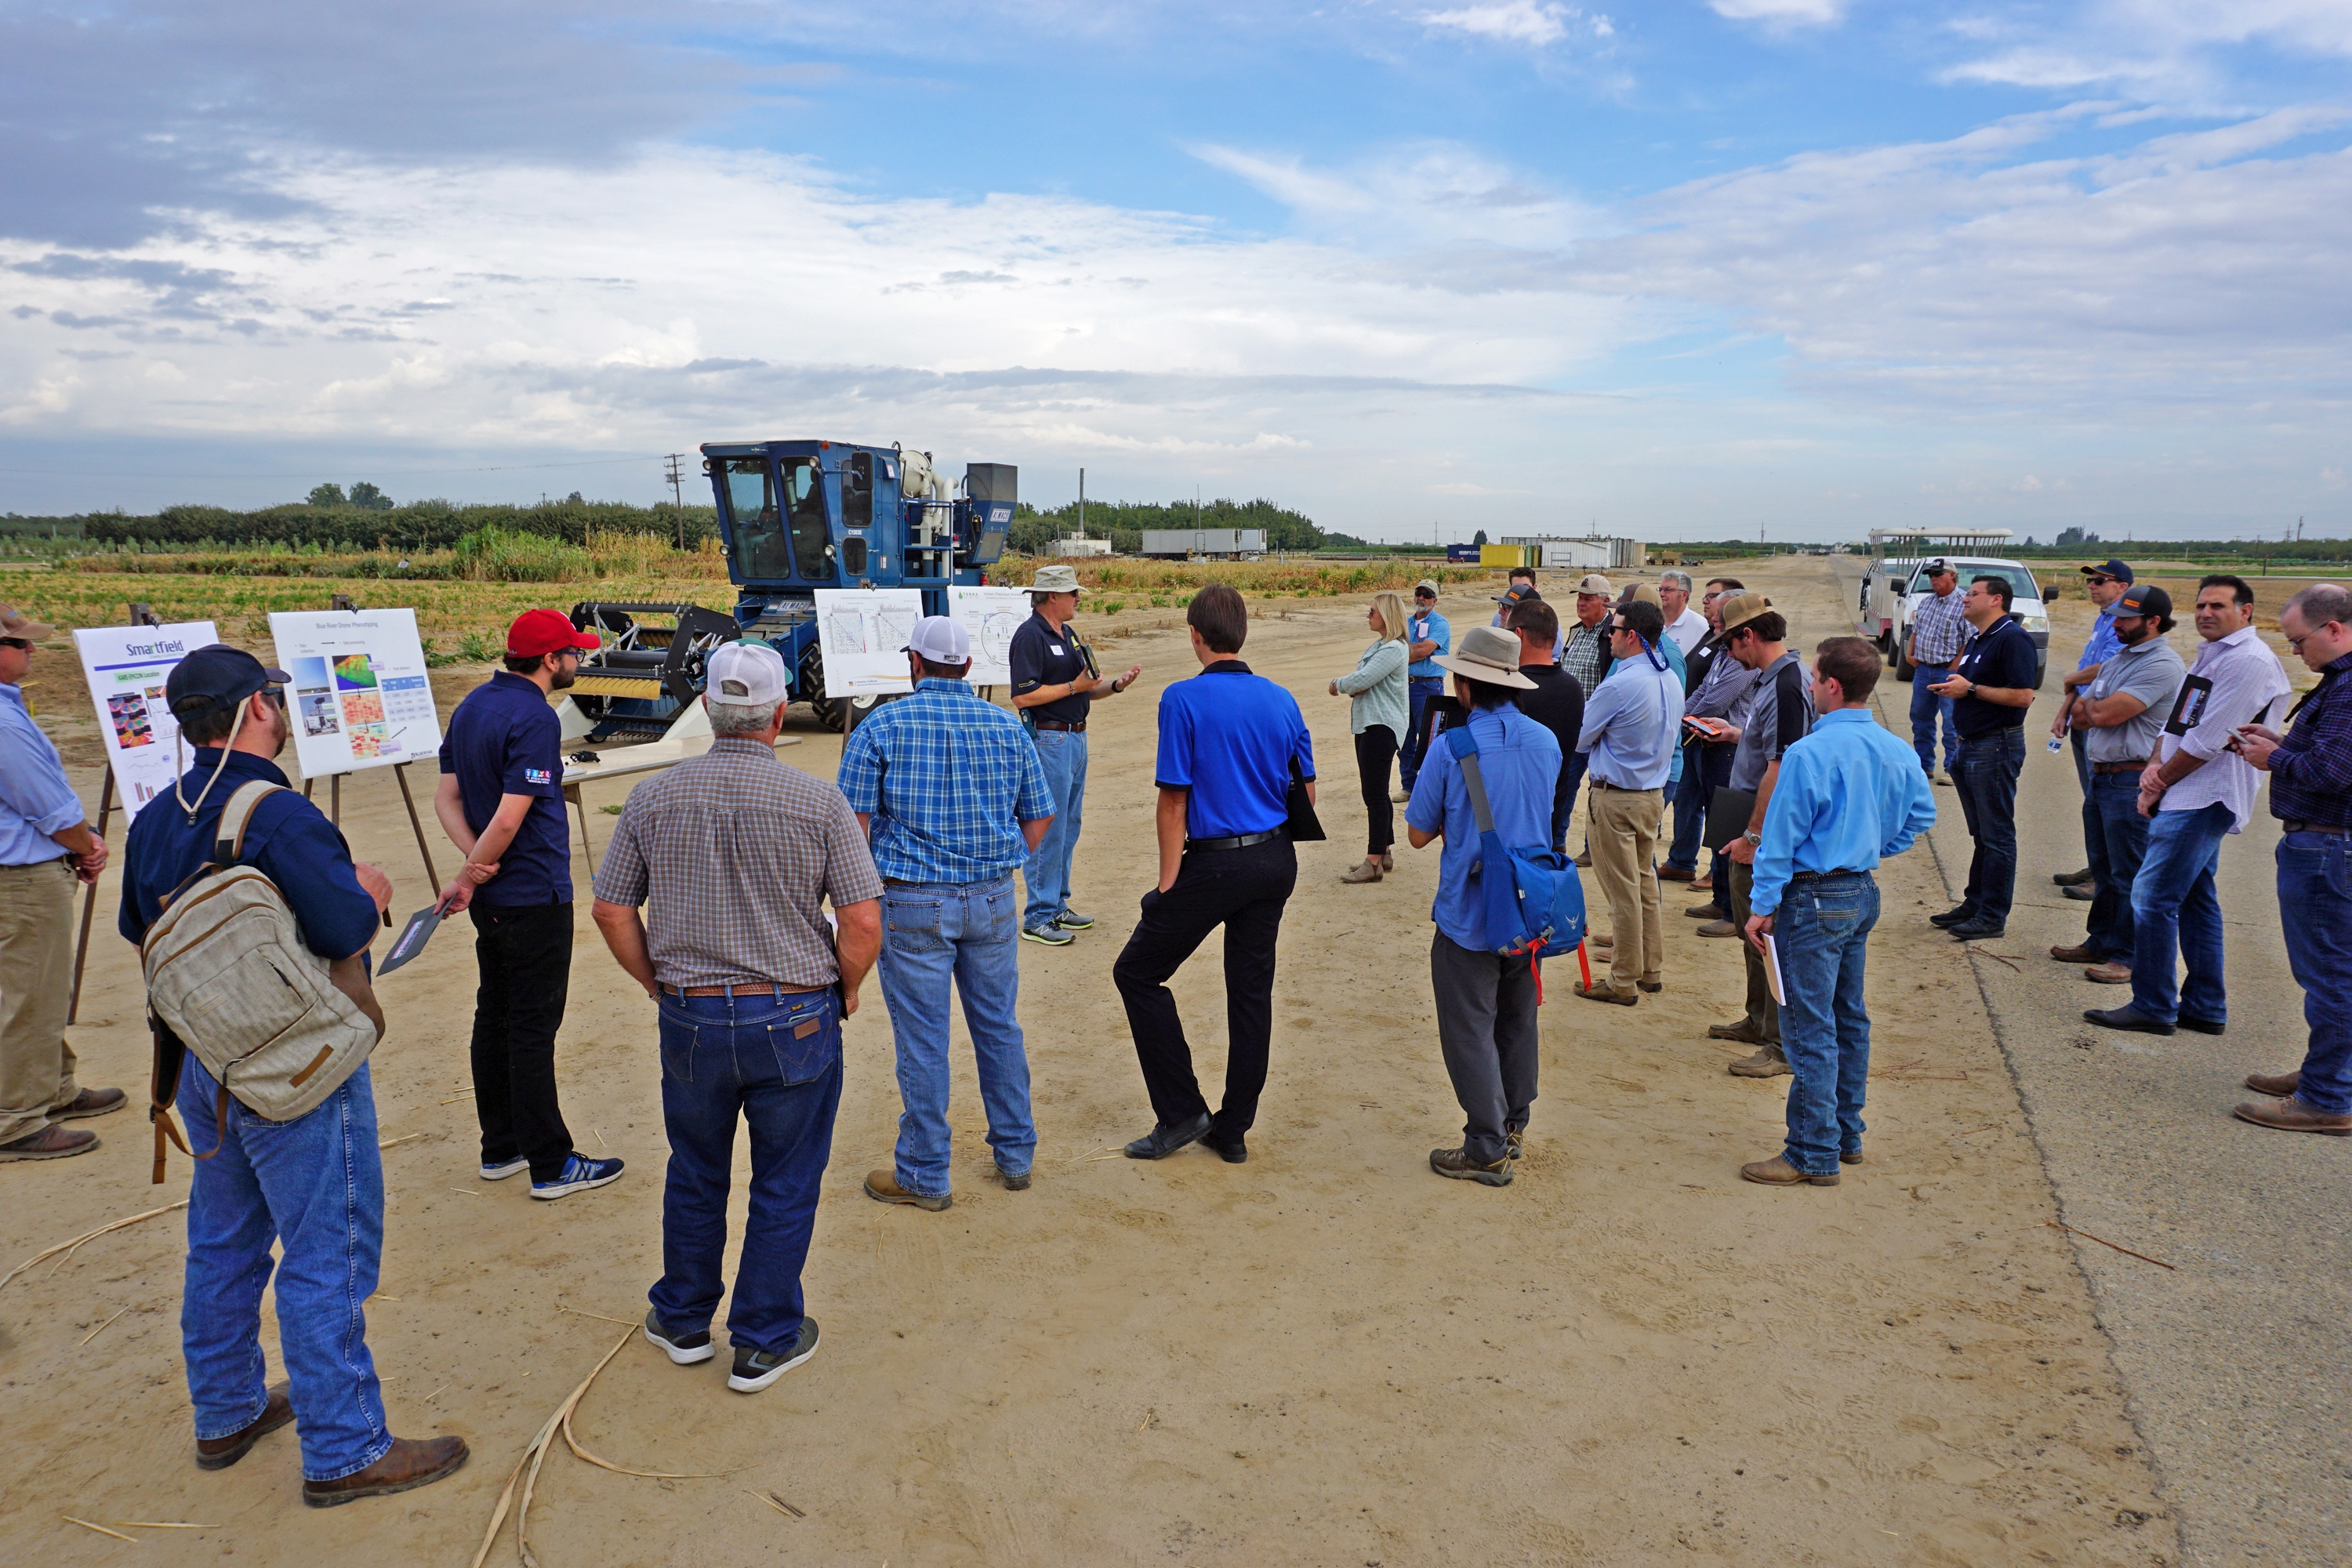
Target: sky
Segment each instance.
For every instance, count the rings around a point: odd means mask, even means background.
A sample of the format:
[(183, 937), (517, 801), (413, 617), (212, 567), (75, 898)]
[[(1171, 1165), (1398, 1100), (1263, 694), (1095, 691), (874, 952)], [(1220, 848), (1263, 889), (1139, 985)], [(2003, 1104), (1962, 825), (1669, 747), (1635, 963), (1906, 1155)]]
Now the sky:
[(1118, 500), (1267, 496), (1333, 529), (1391, 542), (1571, 533), (1819, 541), (1931, 523), (2151, 538), (2351, 535), (2352, 0), (2095, 0), (2088, 4), (1696, 0), (1606, 8), (1534, 0), (1302, 5), (1128, 3), (406, 0), (0, 4), (0, 508), (26, 514), (297, 500), (319, 480), (372, 480), (398, 500), (660, 499), (662, 455), (722, 440), (815, 437), (925, 448), (952, 475), (968, 460), (1017, 464), (1024, 500)]

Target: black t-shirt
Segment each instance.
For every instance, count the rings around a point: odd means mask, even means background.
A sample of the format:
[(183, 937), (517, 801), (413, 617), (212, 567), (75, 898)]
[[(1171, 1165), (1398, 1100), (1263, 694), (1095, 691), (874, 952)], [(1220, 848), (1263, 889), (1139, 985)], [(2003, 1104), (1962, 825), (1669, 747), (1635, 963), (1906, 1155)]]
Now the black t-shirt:
[[(1042, 614), (1034, 614), (1013, 635), (1009, 656), (1013, 694), (1017, 698), (1045, 687), (1057, 687), (1079, 677), (1086, 669), (1085, 660), (1065, 634), (1057, 630)], [(1074, 724), (1087, 721), (1092, 699), (1086, 693), (1075, 693), (1024, 710), (1033, 718)]]
[(1559, 742), (1563, 762), (1556, 784), (1552, 825), (1553, 845), (1562, 842), (1572, 802), (1573, 773), (1566, 762), (1574, 755), (1580, 731), (1585, 696), (1576, 679), (1556, 664), (1521, 666), (1520, 674), (1537, 682), (1536, 690), (1515, 692), (1514, 701), (1521, 712), (1550, 731)]
[[(1971, 641), (1951, 670), (1972, 684), (2001, 689), (2029, 689), (2032, 686), (2037, 653), (2031, 636), (2014, 618), (2004, 617)], [(2022, 728), (2027, 710), (1999, 704), (1970, 696), (1958, 699), (1954, 705), (1954, 725), (1963, 740), (1993, 735), (2003, 730)]]

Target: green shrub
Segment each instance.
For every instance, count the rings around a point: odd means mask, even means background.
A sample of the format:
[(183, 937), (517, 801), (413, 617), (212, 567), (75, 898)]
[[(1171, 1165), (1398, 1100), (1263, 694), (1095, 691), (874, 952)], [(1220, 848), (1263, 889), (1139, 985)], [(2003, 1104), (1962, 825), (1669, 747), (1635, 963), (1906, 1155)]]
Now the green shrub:
[(451, 550), (458, 564), (458, 574), (474, 582), (561, 582), (593, 575), (593, 562), (586, 550), (544, 534), (508, 531), (490, 524), (457, 539)]

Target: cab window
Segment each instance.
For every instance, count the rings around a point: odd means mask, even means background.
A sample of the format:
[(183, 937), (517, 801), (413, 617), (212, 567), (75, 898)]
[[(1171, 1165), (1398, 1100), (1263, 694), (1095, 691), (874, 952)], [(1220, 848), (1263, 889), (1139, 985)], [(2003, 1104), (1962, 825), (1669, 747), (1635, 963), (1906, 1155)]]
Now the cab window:
[(768, 464), (763, 458), (726, 458), (722, 475), (730, 520), (737, 575), (746, 580), (788, 580), (791, 573), (778, 498)]
[(837, 580), (834, 546), (825, 514), (820, 466), (815, 458), (803, 457), (782, 458), (781, 466), (789, 510), (792, 546), (802, 580), (830, 582)]

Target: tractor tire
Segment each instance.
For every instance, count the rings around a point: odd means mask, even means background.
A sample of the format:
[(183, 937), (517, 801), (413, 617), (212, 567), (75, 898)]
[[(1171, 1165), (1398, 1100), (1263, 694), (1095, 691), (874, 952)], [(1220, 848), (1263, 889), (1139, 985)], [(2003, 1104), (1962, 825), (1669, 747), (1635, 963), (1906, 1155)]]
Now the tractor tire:
[(803, 658), (800, 671), (799, 691), (803, 691), (819, 721), (829, 732), (843, 733), (847, 728), (853, 708), (860, 720), (868, 715), (877, 703), (887, 699), (878, 694), (840, 699), (824, 696), (824, 675), (821, 647), (813, 644)]

